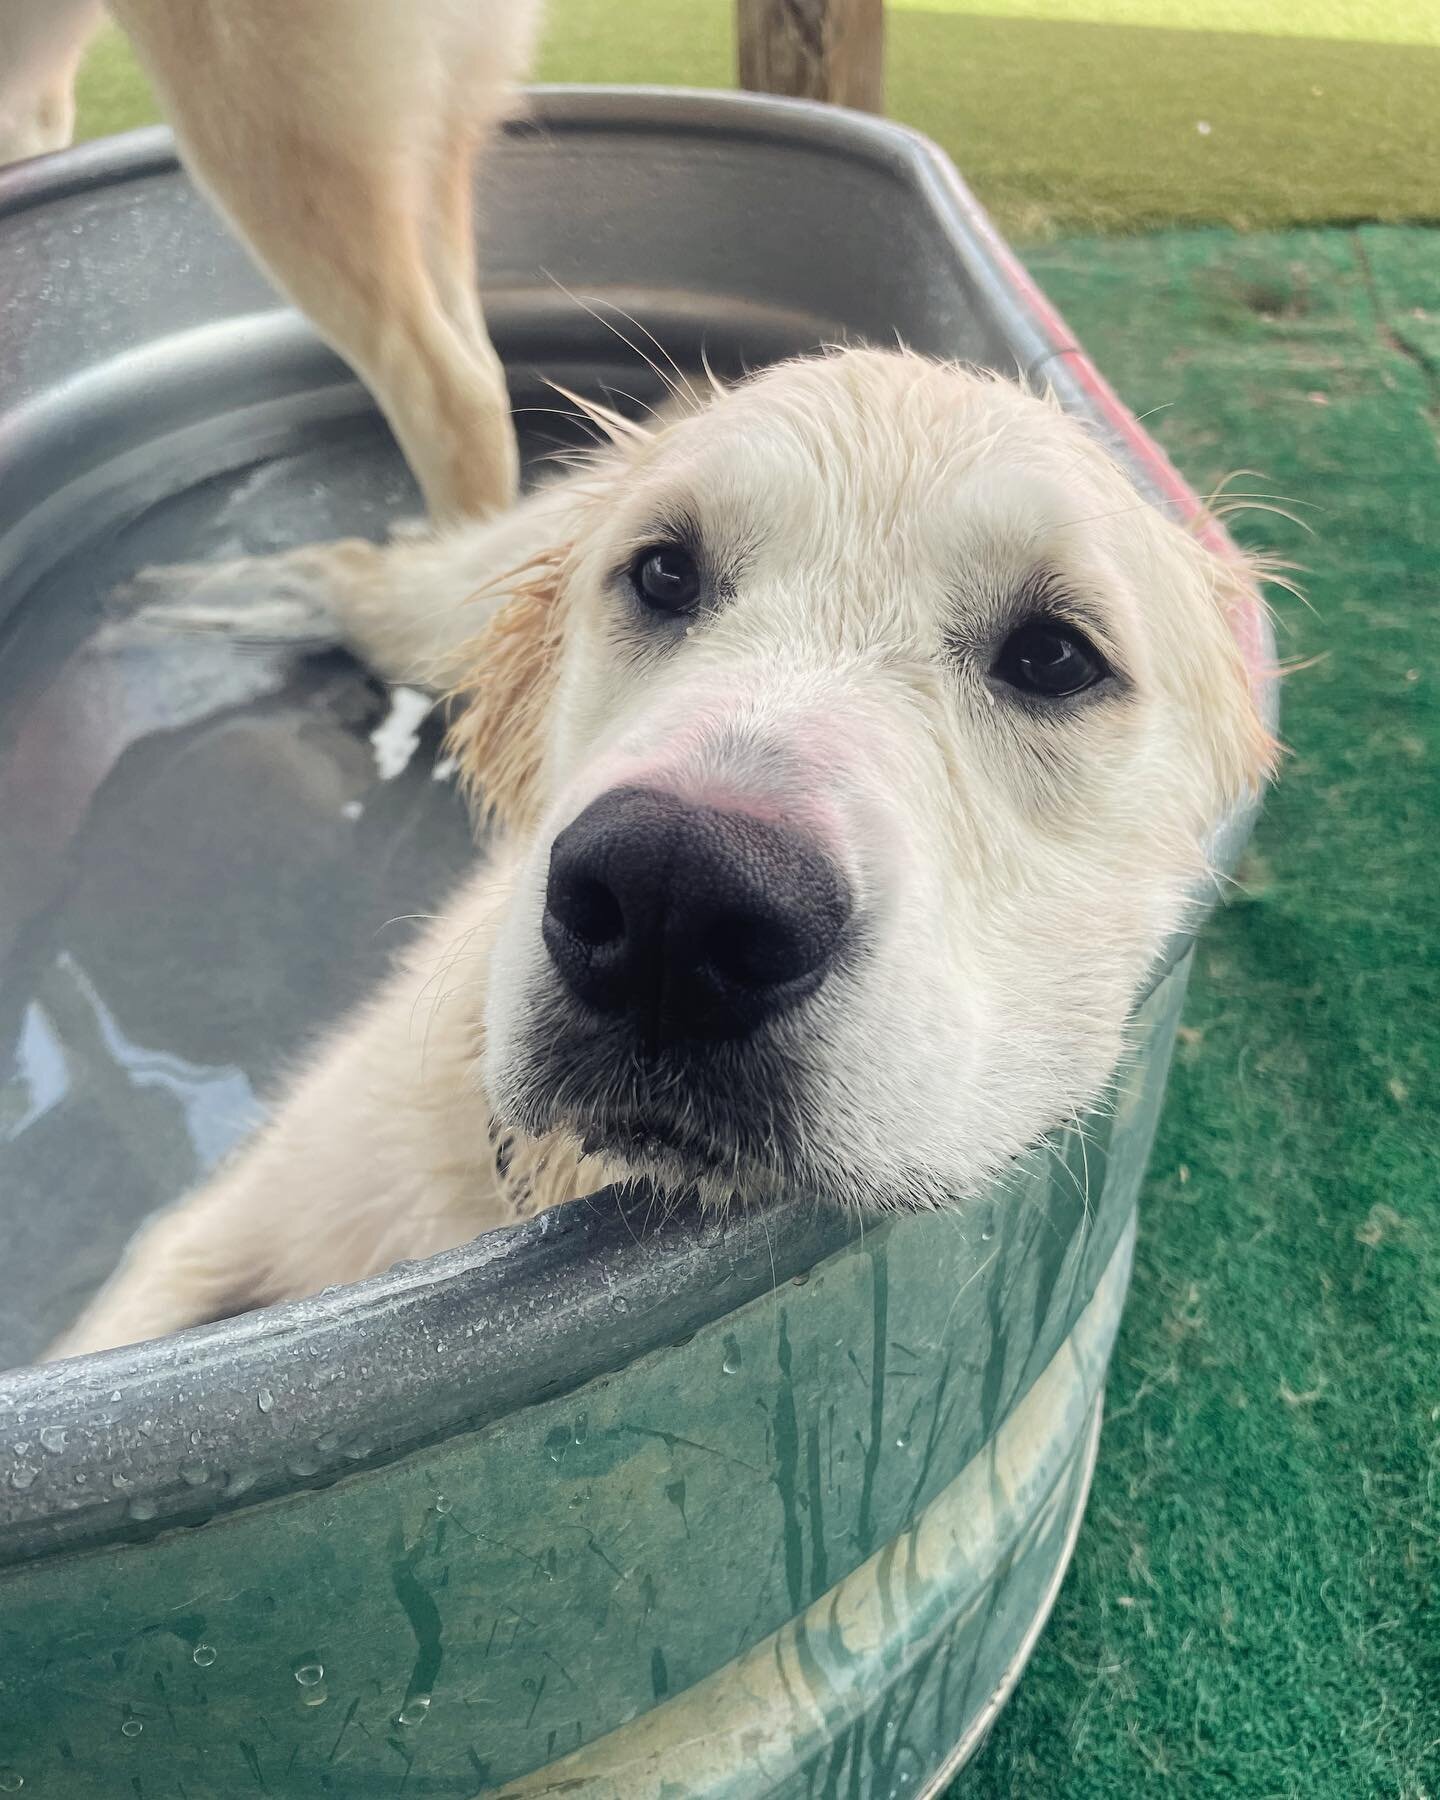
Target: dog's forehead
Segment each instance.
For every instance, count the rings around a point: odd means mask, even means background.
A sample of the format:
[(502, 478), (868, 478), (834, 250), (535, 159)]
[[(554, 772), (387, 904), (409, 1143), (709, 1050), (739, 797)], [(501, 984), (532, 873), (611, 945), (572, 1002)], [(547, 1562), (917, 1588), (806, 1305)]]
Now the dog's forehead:
[(912, 548), (943, 547), (957, 536), (978, 542), (993, 535), (998, 547), (1091, 517), (1127, 495), (1122, 479), (1076, 424), (1051, 404), (1000, 379), (903, 353), (850, 351), (778, 365), (721, 396), (709, 408), (671, 428), (647, 474), (658, 486), (677, 485), (704, 525), (823, 524), (833, 536), (903, 530)]
[(818, 593), (827, 592), (826, 616), (863, 596), (868, 630), (882, 616), (920, 643), (967, 609), (993, 613), (1041, 567), (1057, 571), (1077, 588), (1102, 594), (1116, 589), (1117, 556), (1107, 520), (1125, 513), (1137, 500), (1096, 446), (1052, 404), (999, 379), (902, 353), (849, 352), (779, 365), (677, 422), (653, 442), (613, 526), (633, 543), (676, 525), (694, 533), (718, 566), (739, 577), (726, 610), (748, 616), (759, 606), (776, 629), (787, 629), (787, 595), (810, 617)]

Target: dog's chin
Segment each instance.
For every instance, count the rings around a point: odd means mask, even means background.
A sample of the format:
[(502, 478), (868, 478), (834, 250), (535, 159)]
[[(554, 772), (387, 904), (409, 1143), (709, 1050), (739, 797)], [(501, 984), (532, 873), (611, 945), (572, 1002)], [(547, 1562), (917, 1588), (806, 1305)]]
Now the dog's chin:
[[(696, 1194), (707, 1204), (753, 1204), (784, 1195), (866, 1212), (930, 1209), (964, 1197), (966, 1182), (938, 1179), (936, 1171), (915, 1166), (900, 1152), (877, 1168), (843, 1129), (818, 1132), (794, 1070), (773, 1059), (766, 1065), (729, 1053), (641, 1067), (629, 1046), (577, 1036), (562, 1015), (506, 1044), (493, 1043), (485, 1081), (496, 1118), (504, 1125), (536, 1140), (562, 1133), (611, 1181), (643, 1180), (666, 1192)], [(802, 1150), (795, 1122), (809, 1118)], [(683, 1106), (669, 1099), (683, 1094)]]
[(661, 1122), (639, 1118), (626, 1121), (592, 1121), (581, 1133), (582, 1150), (588, 1155), (598, 1156), (619, 1178), (642, 1180), (665, 1192), (697, 1195), (704, 1203), (726, 1205), (757, 1196), (764, 1184), (736, 1153), (716, 1144), (691, 1140)]
[(600, 1092), (586, 1093), (583, 1084), (552, 1082), (532, 1068), (526, 1081), (504, 1083), (495, 1098), (497, 1115), (510, 1126), (531, 1137), (542, 1138), (559, 1133), (576, 1140), (582, 1156), (600, 1163), (611, 1180), (643, 1180), (667, 1192), (697, 1194), (707, 1204), (751, 1203), (796, 1185), (796, 1172), (789, 1167), (783, 1145), (773, 1140), (756, 1142), (744, 1122), (724, 1109), (702, 1115), (695, 1107), (682, 1119), (629, 1096), (624, 1103)]
[(497, 1033), (490, 1041), (483, 1079), (497, 1118), (536, 1139), (559, 1131), (577, 1141), (584, 1156), (595, 1160), (614, 1178), (642, 1178), (666, 1190), (699, 1190), (706, 1198), (755, 1200), (795, 1186), (798, 1173), (790, 1144), (789, 1070), (750, 1047), (680, 1047), (659, 1055), (642, 1054), (625, 1034), (577, 1021), (567, 1007), (555, 1003), (534, 1008), (522, 1031)]

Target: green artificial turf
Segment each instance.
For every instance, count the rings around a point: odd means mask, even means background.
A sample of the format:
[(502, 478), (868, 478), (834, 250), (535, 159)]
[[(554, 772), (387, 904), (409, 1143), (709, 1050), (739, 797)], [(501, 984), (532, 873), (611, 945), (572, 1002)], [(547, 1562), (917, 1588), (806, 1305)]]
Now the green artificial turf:
[(1232, 522), (1242, 539), (1306, 563), (1311, 612), (1282, 594), (1277, 607), (1282, 658), (1322, 659), (1286, 682), (1283, 735), (1291, 750), (1231, 905), (1211, 923), (1203, 942), (1143, 1205), (1134, 1285), (1115, 1357), (1097, 1475), (1073, 1570), (1029, 1671), (985, 1752), (953, 1789), (963, 1799), (1123, 1800), (1142, 1795), (1434, 1800), (1440, 1789), (1440, 748), (1440, 233), (1382, 227), (1247, 236), (1200, 231), (1054, 245), (1027, 260), (1107, 374), (1157, 435), (1194, 482), (1208, 489), (1239, 464), (1265, 472), (1236, 486), (1286, 496), (1315, 535), (1264, 512)]
[[(1214, 222), (1255, 227), (1336, 220), (1440, 218), (1440, 4), (1435, 0), (938, 0), (928, 6), (890, 0), (888, 111), (934, 137), (950, 152), (1008, 234), (1031, 242), (1065, 231), (1129, 230), (1179, 222)], [(552, 0), (538, 76), (545, 80), (725, 85), (733, 81), (732, 0)], [(79, 85), (79, 135), (92, 137), (155, 119), (155, 110), (124, 40), (109, 30), (90, 51)]]

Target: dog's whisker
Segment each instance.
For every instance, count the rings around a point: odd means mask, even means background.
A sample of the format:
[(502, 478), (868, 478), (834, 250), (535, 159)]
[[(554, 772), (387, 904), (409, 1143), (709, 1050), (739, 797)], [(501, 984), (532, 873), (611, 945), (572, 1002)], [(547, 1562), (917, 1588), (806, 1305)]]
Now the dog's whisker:
[(628, 320), (653, 341), (669, 365), (668, 369), (652, 357), (621, 330), (612, 319), (605, 317), (601, 311), (602, 305), (623, 318), (628, 318), (624, 311), (613, 303), (600, 300), (586, 300), (547, 270), (545, 274), (564, 295), (605, 329), (609, 331), (646, 366), (675, 399), (685, 398), (697, 411), (701, 404), (687, 376), (647, 330), (634, 319)]

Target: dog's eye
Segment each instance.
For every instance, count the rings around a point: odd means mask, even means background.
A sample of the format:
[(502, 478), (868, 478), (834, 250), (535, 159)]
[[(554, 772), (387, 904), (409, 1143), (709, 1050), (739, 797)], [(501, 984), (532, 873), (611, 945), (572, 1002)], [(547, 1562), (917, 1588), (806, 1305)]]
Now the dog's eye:
[(1022, 693), (1045, 699), (1068, 698), (1100, 683), (1111, 673), (1101, 653), (1074, 627), (1057, 619), (1036, 619), (1019, 626), (1005, 639), (993, 666), (994, 676)]
[(685, 611), (694, 605), (700, 594), (700, 575), (694, 556), (678, 544), (659, 544), (643, 549), (631, 564), (630, 578), (637, 596), (643, 604), (654, 610), (674, 613)]

